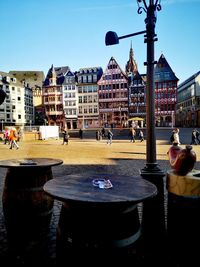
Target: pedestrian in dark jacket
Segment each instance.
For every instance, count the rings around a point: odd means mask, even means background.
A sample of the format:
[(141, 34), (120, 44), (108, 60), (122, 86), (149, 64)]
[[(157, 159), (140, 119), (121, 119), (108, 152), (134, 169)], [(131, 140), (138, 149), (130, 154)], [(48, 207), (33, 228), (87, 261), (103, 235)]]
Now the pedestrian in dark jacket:
[(191, 143), (189, 144), (193, 145), (191, 144), (197, 145), (198, 142), (197, 141), (196, 131), (194, 128), (192, 131), (191, 139)]
[(68, 146), (69, 139), (69, 135), (67, 131), (65, 130), (63, 130), (62, 134), (63, 132), (63, 144), (61, 145), (67, 144)]
[(113, 134), (111, 130), (108, 130), (107, 137), (107, 144), (111, 144), (110, 145), (112, 144), (112, 140)]

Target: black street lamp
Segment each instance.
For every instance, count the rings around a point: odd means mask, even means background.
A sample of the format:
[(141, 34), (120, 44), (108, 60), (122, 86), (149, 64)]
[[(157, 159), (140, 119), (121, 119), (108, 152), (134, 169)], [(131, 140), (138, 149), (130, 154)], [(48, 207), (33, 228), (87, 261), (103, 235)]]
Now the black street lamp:
[(145, 21), (146, 29), (145, 31), (138, 32), (120, 37), (119, 38), (115, 32), (107, 32), (105, 40), (106, 45), (111, 45), (119, 43), (119, 39), (121, 39), (145, 33), (144, 37), (144, 41), (147, 45), (147, 60), (144, 64), (147, 66), (147, 70), (146, 97), (147, 102), (146, 107), (146, 137), (147, 135), (146, 142), (146, 165), (141, 171), (141, 176), (146, 179), (153, 183), (157, 186), (158, 193), (156, 197), (143, 203), (143, 224), (144, 232), (151, 237), (156, 238), (156, 236), (160, 239), (165, 232), (165, 222), (164, 199), (164, 187), (163, 178), (165, 175), (164, 173), (158, 166), (156, 158), (156, 148), (155, 125), (155, 100), (154, 77), (154, 64), (156, 63), (154, 59), (154, 42), (157, 40), (155, 32), (156, 20), (156, 12), (161, 10), (160, 0), (149, 0), (149, 4), (148, 6), (145, 0), (137, 0), (138, 8), (138, 14), (140, 14), (144, 11), (146, 15)]

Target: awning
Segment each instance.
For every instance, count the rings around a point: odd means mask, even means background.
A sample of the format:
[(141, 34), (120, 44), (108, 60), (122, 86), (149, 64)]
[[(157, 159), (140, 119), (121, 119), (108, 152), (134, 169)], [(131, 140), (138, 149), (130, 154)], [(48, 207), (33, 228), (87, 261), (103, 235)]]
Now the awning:
[(129, 118), (128, 121), (144, 121), (144, 119), (139, 117), (132, 117), (134, 118)]

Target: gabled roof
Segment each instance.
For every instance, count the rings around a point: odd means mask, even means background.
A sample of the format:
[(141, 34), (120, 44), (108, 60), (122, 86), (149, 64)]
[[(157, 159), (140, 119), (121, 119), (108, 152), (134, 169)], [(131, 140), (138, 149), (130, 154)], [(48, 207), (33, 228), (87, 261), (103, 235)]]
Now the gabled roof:
[(56, 84), (60, 85), (61, 84), (63, 83), (64, 79), (65, 76), (68, 71), (70, 71), (70, 68), (67, 66), (58, 67), (54, 67), (52, 63), (52, 65), (47, 74), (43, 84), (44, 86), (48, 86), (49, 84), (49, 78), (51, 78), (53, 74), (54, 75), (56, 76)]
[(178, 81), (180, 79), (178, 79), (168, 63), (166, 59), (162, 53), (156, 65), (154, 70), (155, 72), (155, 82), (160, 82), (170, 80), (174, 81)]
[(125, 72), (126, 71), (123, 71), (113, 56), (112, 56), (109, 61), (106, 68), (105, 72), (103, 74), (107, 72), (109, 68), (109, 65), (111, 65), (111, 61), (113, 65), (113, 61), (114, 62), (122, 74), (123, 74), (124, 78), (128, 79), (127, 78), (127, 76)]
[(60, 67), (55, 67), (55, 69), (57, 76), (65, 76), (65, 74), (71, 69), (67, 66), (64, 66)]
[(66, 71), (68, 72), (64, 75), (70, 77), (71, 76), (75, 76), (75, 74), (71, 71), (69, 70), (70, 71)]

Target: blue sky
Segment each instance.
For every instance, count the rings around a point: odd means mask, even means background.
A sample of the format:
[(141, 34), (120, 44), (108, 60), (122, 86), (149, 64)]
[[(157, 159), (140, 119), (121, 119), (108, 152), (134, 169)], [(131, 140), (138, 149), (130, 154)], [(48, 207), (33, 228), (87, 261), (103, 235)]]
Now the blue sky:
[[(146, 73), (146, 68), (143, 63), (146, 61), (146, 46), (143, 35), (139, 35), (134, 37), (121, 40), (119, 45), (111, 46), (105, 46), (105, 35), (107, 31), (116, 31), (119, 36), (145, 30), (145, 15), (144, 11), (140, 16), (137, 12), (137, 0), (89, 0), (91, 1), (77, 0), (72, 1), (66, 0), (0, 0), (1, 28), (0, 57), (0, 71), (8, 72), (11, 70), (33, 70), (44, 71), (45, 75), (52, 64), (55, 66), (69, 66), (72, 71), (77, 71), (79, 68), (101, 66), (104, 71), (111, 56), (115, 58), (122, 69), (124, 69), (129, 56), (131, 41), (134, 52), (134, 56), (140, 73)], [(200, 42), (199, 25), (200, 0), (161, 0), (162, 11), (157, 12), (156, 32), (158, 40), (155, 44), (155, 59), (158, 60), (162, 52), (163, 53), (174, 72), (181, 82), (200, 70), (200, 51), (199, 46)], [(145, 1), (149, 4), (149, 0)]]

